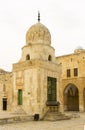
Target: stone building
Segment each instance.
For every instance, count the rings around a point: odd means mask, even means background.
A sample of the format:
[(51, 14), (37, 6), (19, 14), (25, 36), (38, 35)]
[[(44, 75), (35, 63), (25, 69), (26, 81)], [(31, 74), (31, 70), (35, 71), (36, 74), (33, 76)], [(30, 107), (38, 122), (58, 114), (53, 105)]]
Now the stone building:
[(6, 110), (11, 111), (12, 102), (13, 100), (12, 101), (13, 97), (13, 90), (12, 92), (13, 88), (13, 84), (12, 75), (12, 71), (11, 73), (9, 72), (3, 71), (5, 70), (0, 69), (0, 111)]
[(42, 117), (48, 110), (49, 108), (46, 106), (54, 103), (56, 106), (57, 102), (57, 95), (60, 78), (60, 65), (57, 64), (55, 55), (55, 51), (53, 47), (51, 45), (51, 36), (49, 30), (42, 24), (38, 21), (39, 22), (35, 24), (30, 27), (26, 34), (26, 44), (22, 49), (22, 54), (21, 58), (19, 62), (15, 64), (13, 64), (13, 73), (12, 71), (13, 77), (13, 95), (14, 93), (13, 102), (13, 107), (17, 107), (19, 104), (26, 113), (30, 113), (30, 115), (37, 113)]
[(39, 114), (40, 118), (44, 116), (46, 112), (53, 109), (55, 111), (84, 111), (85, 107), (85, 71), (84, 73), (85, 65), (85, 50), (81, 48), (77, 48), (74, 52), (75, 53), (67, 55), (56, 57), (55, 54), (55, 49), (52, 47), (51, 42), (51, 35), (47, 27), (44, 26), (40, 21), (40, 16), (38, 13), (38, 23), (35, 24), (31, 26), (28, 30), (26, 34), (26, 44), (22, 49), (22, 54), (20, 59), (18, 63), (13, 64), (13, 68), (11, 73), (7, 72), (3, 70), (0, 71), (0, 95), (1, 93), (0, 100), (0, 110), (2, 111), (4, 110), (12, 112), (18, 111), (17, 112), (23, 111), (29, 115)]
[(65, 55), (58, 57), (56, 57), (56, 58), (58, 62), (58, 63), (62, 65), (62, 93), (61, 95), (63, 95), (62, 106), (63, 104), (63, 110), (74, 111), (85, 111), (85, 70), (84, 72), (85, 68), (85, 50), (83, 48), (79, 47), (74, 51), (74, 53), (72, 54)]

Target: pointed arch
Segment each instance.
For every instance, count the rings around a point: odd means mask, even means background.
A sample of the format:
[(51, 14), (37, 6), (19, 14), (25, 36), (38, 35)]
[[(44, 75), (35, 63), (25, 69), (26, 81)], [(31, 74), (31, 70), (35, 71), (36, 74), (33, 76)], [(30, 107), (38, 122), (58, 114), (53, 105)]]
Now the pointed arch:
[(73, 84), (72, 83), (68, 84), (65, 88), (64, 93), (64, 106), (65, 110), (70, 111), (79, 111), (79, 93), (78, 88)]

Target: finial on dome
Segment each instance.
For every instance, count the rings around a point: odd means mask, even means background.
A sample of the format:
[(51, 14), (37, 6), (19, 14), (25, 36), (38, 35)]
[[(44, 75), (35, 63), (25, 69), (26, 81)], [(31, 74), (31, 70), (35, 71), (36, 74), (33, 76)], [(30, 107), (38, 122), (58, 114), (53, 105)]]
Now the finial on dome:
[(40, 22), (40, 12), (38, 10), (38, 22)]

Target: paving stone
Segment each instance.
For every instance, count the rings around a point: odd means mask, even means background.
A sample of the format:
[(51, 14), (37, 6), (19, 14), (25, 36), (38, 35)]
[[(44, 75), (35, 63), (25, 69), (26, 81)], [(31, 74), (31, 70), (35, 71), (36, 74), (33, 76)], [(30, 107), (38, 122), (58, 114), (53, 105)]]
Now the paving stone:
[[(79, 117), (78, 115), (78, 118), (73, 118), (70, 120), (53, 121), (30, 121), (24, 122), (23, 120), (20, 124), (20, 121), (19, 123), (15, 122), (13, 123), (9, 123), (7, 124), (7, 120), (5, 119), (3, 120), (4, 122), (2, 125), (0, 121), (0, 130), (84, 130), (85, 120), (85, 113), (78, 113)], [(12, 119), (11, 117), (8, 121), (11, 122), (12, 120)], [(70, 115), (74, 113), (70, 113), (69, 115)]]

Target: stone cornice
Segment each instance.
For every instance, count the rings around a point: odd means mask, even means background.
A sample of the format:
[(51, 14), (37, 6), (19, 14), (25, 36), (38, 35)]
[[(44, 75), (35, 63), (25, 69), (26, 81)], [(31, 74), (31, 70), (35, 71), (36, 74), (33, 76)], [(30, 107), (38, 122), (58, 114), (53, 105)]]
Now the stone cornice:
[(62, 78), (62, 81), (67, 81), (65, 82), (70, 81), (74, 81), (75, 80), (79, 82), (80, 81), (85, 80), (85, 77), (76, 77), (72, 78)]
[(56, 64), (58, 63), (49, 62), (51, 61), (46, 61), (42, 60), (44, 61), (38, 60), (31, 60), (29, 61), (21, 62), (14, 64), (13, 65), (13, 71), (25, 70), (31, 68), (35, 68), (40, 67), (46, 69), (48, 69), (54, 71), (59, 71), (59, 69), (58, 69), (60, 65)]
[(39, 43), (31, 44), (31, 43), (28, 45), (26, 45), (22, 47), (22, 49), (34, 46), (46, 46), (52, 48), (54, 50), (55, 50), (54, 47), (50, 46), (47, 44), (41, 44), (43, 43), (37, 44)]

